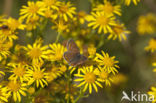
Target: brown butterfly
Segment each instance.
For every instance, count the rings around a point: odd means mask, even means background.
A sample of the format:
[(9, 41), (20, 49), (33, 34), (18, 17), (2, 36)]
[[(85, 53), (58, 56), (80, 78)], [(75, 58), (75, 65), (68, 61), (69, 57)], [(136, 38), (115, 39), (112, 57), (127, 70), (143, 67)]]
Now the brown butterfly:
[(78, 47), (74, 41), (75, 40), (70, 39), (69, 41), (68, 39), (67, 45), (67, 49), (68, 51), (63, 54), (65, 55), (63, 55), (65, 60), (67, 61), (70, 66), (74, 66), (74, 67), (82, 64), (85, 63), (86, 59), (87, 61), (87, 57), (81, 54), (80, 55), (80, 51)]

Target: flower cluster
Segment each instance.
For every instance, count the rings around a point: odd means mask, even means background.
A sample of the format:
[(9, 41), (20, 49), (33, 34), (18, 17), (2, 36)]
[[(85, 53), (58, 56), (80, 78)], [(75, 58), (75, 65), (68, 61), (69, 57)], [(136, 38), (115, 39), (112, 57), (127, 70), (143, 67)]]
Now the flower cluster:
[[(86, 94), (91, 94), (94, 89), (97, 93), (99, 88), (110, 86), (116, 80), (119, 69), (119, 62), (115, 56), (111, 56), (103, 50), (99, 50), (104, 44), (104, 39), (108, 40), (113, 39), (111, 40), (119, 39), (119, 41), (127, 40), (130, 31), (126, 29), (125, 25), (120, 19), (122, 12), (121, 6), (125, 5), (129, 6), (132, 1), (135, 5), (141, 0), (125, 0), (124, 4), (122, 3), (122, 1), (120, 5), (110, 1), (104, 0), (103, 3), (98, 3), (96, 6), (92, 5), (92, 9), (90, 13), (83, 11), (77, 11), (74, 3), (68, 1), (50, 0), (37, 0), (33, 1), (28, 1), (26, 5), (22, 6), (19, 13), (20, 17), (17, 19), (11, 17), (3, 16), (0, 17), (0, 80), (2, 77), (2, 81), (0, 81), (0, 103), (11, 102), (18, 102), (29, 101), (34, 103), (59, 102), (75, 103), (81, 98), (86, 97)], [(53, 30), (58, 34), (55, 41), (53, 43), (49, 42), (44, 38), (46, 33), (45, 29)], [(155, 51), (154, 45), (154, 40), (149, 43), (153, 46), (147, 46), (147, 50), (150, 50)], [(69, 45), (68, 41), (69, 37), (75, 40), (75, 44)], [(68, 55), (69, 61), (65, 60), (64, 54), (68, 52), (71, 55)], [(20, 44), (18, 41), (23, 40), (24, 37), (26, 40)], [(72, 62), (79, 64), (71, 66)], [(153, 31), (153, 27), (149, 27), (152, 33)], [(84, 62), (82, 59), (83, 56), (86, 60)], [(153, 20), (153, 17), (150, 17), (150, 20)], [(23, 33), (24, 35), (20, 34)]]
[[(152, 35), (152, 36), (148, 42), (148, 44), (145, 48), (144, 47), (145, 51), (152, 53), (152, 55), (155, 55), (156, 47), (156, 39), (154, 35), (156, 32), (156, 15), (152, 13), (148, 13), (148, 14), (140, 16), (138, 19), (137, 27), (137, 31), (139, 35), (144, 36), (148, 35)], [(153, 98), (154, 96), (154, 101), (153, 99), (152, 103), (156, 103), (156, 88), (155, 86), (151, 86), (149, 92), (148, 90), (148, 94), (151, 96), (148, 98)], [(152, 65), (155, 67), (156, 67), (156, 64), (155, 59)], [(155, 69), (154, 67), (153, 72), (156, 72), (156, 68)]]

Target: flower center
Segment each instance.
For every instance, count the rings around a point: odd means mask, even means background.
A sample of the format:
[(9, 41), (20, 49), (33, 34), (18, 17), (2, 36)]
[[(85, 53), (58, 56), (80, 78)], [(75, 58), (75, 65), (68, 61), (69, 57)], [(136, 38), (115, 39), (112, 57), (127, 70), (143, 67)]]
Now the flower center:
[(43, 0), (43, 2), (44, 2), (46, 6), (52, 6), (55, 2), (55, 0)]
[(8, 86), (9, 90), (10, 88), (12, 92), (17, 92), (20, 88), (20, 83), (12, 81), (10, 81), (7, 86)]
[(37, 5), (34, 4), (29, 7), (28, 11), (33, 14), (37, 13), (37, 12), (39, 9)]
[(63, 56), (62, 55), (61, 51), (58, 51), (57, 49), (55, 56), (56, 61), (57, 60), (61, 60)]
[(65, 72), (67, 70), (66, 66), (62, 66), (58, 69), (60, 69), (60, 71)]
[(108, 73), (107, 73), (103, 71), (103, 72), (100, 73), (101, 80), (102, 79), (107, 79), (108, 75)]
[(38, 48), (33, 48), (29, 53), (30, 57), (35, 58), (39, 58), (42, 53), (40, 49)]
[(102, 60), (104, 61), (104, 65), (109, 66), (110, 67), (114, 65), (112, 64), (114, 64), (112, 59), (107, 57), (106, 57)]
[(20, 77), (22, 77), (25, 73), (26, 69), (25, 71), (25, 68), (19, 67), (17, 68), (16, 68), (13, 70), (14, 74)]
[(101, 17), (98, 17), (96, 21), (97, 23), (98, 24), (103, 25), (107, 25), (109, 21), (109, 19), (104, 16), (99, 16)]
[(66, 13), (68, 10), (68, 6), (64, 5), (62, 6), (60, 6), (59, 11), (62, 13)]
[(113, 7), (110, 3), (107, 3), (103, 8), (103, 10), (107, 13), (112, 13), (114, 8)]
[(120, 35), (123, 31), (123, 27), (119, 26), (115, 26), (113, 29), (116, 34)]
[(5, 34), (3, 35), (8, 36), (13, 35), (13, 32), (12, 34), (10, 30), (2, 30), (2, 34)]
[(88, 52), (90, 56), (93, 56), (96, 52), (96, 48), (93, 46), (91, 46), (88, 48)]
[(96, 75), (94, 73), (90, 72), (88, 73), (86, 73), (84, 77), (84, 80), (88, 83), (94, 83), (96, 79)]
[(13, 20), (8, 24), (9, 28), (10, 28), (14, 30), (17, 29), (20, 24), (17, 20)]
[(35, 71), (33, 74), (33, 78), (36, 80), (44, 78), (43, 77), (43, 73), (40, 71)]

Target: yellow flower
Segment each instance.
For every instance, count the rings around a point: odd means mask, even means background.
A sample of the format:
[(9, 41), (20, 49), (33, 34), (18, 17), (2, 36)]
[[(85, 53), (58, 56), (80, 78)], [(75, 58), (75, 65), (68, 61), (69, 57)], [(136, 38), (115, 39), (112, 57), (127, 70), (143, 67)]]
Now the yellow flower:
[(35, 88), (34, 87), (30, 87), (28, 90), (29, 95), (30, 94), (33, 94), (35, 92)]
[(7, 89), (9, 94), (12, 94), (13, 98), (15, 102), (17, 101), (21, 102), (21, 95), (24, 96), (26, 96), (26, 92), (25, 94), (26, 90), (27, 92), (26, 83), (21, 83), (17, 81), (9, 81), (9, 83), (7, 85)]
[(37, 25), (39, 25), (39, 24), (38, 20), (39, 22), (39, 16), (35, 16), (37, 17), (32, 17), (32, 18), (26, 21), (26, 28), (29, 32), (30, 31), (34, 29), (36, 29)]
[(93, 9), (93, 10), (101, 12), (105, 12), (107, 14), (113, 14), (113, 13), (118, 15), (121, 16), (121, 9), (120, 5), (115, 5), (113, 6), (109, 1), (105, 0), (104, 0), (104, 4), (101, 4), (97, 5), (97, 7)]
[(126, 76), (126, 75), (120, 73), (112, 77), (113, 83), (113, 84), (118, 85), (120, 86), (121, 84), (126, 82), (128, 79)]
[(150, 13), (148, 13), (148, 14), (144, 16), (140, 16), (138, 20), (137, 26), (137, 30), (140, 35), (148, 34), (152, 34), (156, 32), (156, 16), (154, 14)]
[(0, 61), (3, 59), (7, 58), (7, 57), (10, 53), (10, 51), (9, 50), (12, 45), (12, 43), (11, 42), (7, 42), (3, 39), (0, 38)]
[(87, 15), (85, 11), (79, 11), (77, 14), (79, 22), (82, 24), (84, 24), (85, 20), (85, 19)]
[(38, 64), (42, 64), (43, 63), (43, 59), (48, 59), (49, 50), (48, 52), (47, 48), (48, 50), (48, 46), (42, 46), (42, 42), (39, 42), (37, 41), (31, 46), (29, 43), (27, 47), (24, 47), (24, 48), (27, 52), (27, 54), (32, 61), (32, 62), (35, 66), (35, 63), (37, 65)]
[(61, 3), (57, 0), (42, 0), (41, 2), (43, 6), (49, 9), (52, 9), (50, 8), (54, 9), (58, 9), (58, 5)]
[(8, 97), (10, 96), (7, 92), (6, 88), (1, 86), (0, 84), (0, 103), (4, 103), (8, 102)]
[(76, 77), (77, 77), (74, 81), (78, 82), (82, 82), (78, 84), (77, 87), (79, 87), (83, 86), (83, 91), (84, 93), (87, 89), (88, 87), (89, 89), (89, 93), (92, 93), (92, 87), (94, 87), (95, 91), (98, 92), (98, 90), (97, 86), (101, 87), (102, 89), (102, 86), (99, 81), (99, 78), (97, 77), (95, 69), (94, 70), (93, 66), (89, 66), (91, 67), (84, 67), (80, 68), (80, 70), (81, 72), (77, 74), (73, 75)]
[(56, 29), (58, 33), (65, 32), (69, 32), (69, 25), (62, 20), (57, 21), (59, 22), (54, 22), (55, 24), (56, 25), (52, 26), (52, 29)]
[(112, 28), (113, 32), (110, 33), (108, 37), (108, 39), (114, 38), (112, 39), (115, 40), (117, 38), (120, 40), (118, 41), (127, 40), (127, 36), (126, 38), (127, 34), (130, 34), (130, 31), (126, 30), (125, 26), (123, 25), (125, 24), (119, 24), (119, 23)]
[(41, 84), (42, 89), (43, 88), (45, 83), (45, 85), (49, 85), (48, 84), (46, 80), (48, 76), (48, 73), (45, 73), (45, 68), (42, 69), (38, 66), (32, 66), (34, 67), (30, 67), (30, 70), (29, 68), (26, 75), (28, 78), (28, 85), (30, 85), (35, 82), (37, 89)]
[(98, 53), (96, 53), (95, 61), (100, 65), (103, 66), (103, 70), (104, 69), (108, 72), (112, 72), (114, 74), (119, 72), (117, 71), (119, 70), (115, 69), (120, 67), (115, 63), (120, 63), (118, 61), (114, 60), (115, 58), (115, 56), (111, 57), (109, 57), (109, 54), (104, 52), (105, 51), (102, 51), (102, 55)]
[(112, 14), (107, 14), (103, 12), (95, 12), (97, 13), (92, 12), (91, 14), (93, 14), (86, 17), (87, 21), (89, 21), (88, 25), (89, 27), (93, 26), (93, 30), (94, 29), (98, 28), (98, 33), (101, 33), (103, 31), (105, 34), (109, 32), (113, 32), (112, 31), (111, 25), (112, 26), (116, 25), (115, 18)]
[(1, 78), (1, 77), (5, 75), (6, 74), (2, 71), (0, 71), (0, 80)]
[(146, 52), (147, 51), (151, 51), (153, 53), (156, 49), (156, 39), (155, 38), (151, 38), (149, 42), (148, 41), (148, 46), (145, 47)]
[(75, 96), (78, 95), (78, 88), (74, 85), (72, 84), (68, 85), (68, 82), (64, 82), (66, 83), (62, 83), (61, 87), (62, 85), (63, 89), (62, 93), (65, 94), (65, 99), (67, 100), (69, 97), (72, 102), (73, 103), (74, 99)]
[(26, 69), (27, 69), (25, 65), (21, 64), (17, 64), (11, 63), (7, 65), (11, 68), (10, 72), (13, 73), (9, 78), (11, 80), (17, 81), (18, 79), (22, 84), (23, 82), (24, 81), (27, 79), (25, 75), (26, 73)]
[(96, 73), (99, 77), (100, 78), (99, 81), (104, 82), (106, 86), (111, 86), (111, 82), (113, 82), (113, 80), (110, 76), (110, 72), (106, 71), (103, 67), (102, 69), (100, 66), (96, 69)]
[(60, 76), (62, 76), (60, 75), (64, 73), (61, 71), (59, 66), (53, 65), (52, 66), (48, 72), (48, 76), (47, 81), (49, 82), (55, 79)]
[(61, 65), (59, 69), (60, 69), (61, 72), (66, 72), (67, 68), (65, 65)]
[(148, 98), (153, 98), (155, 99), (151, 102), (154, 103), (156, 102), (156, 87), (151, 87), (151, 90), (147, 93), (151, 96)]
[[(71, 66), (69, 66), (68, 69), (70, 70), (70, 74), (71, 74), (77, 69), (75, 67)], [(78, 70), (80, 70), (79, 68)]]
[(23, 19), (27, 18), (28, 21), (29, 19), (34, 18), (40, 15), (43, 15), (43, 11), (44, 9), (41, 3), (42, 2), (37, 1), (37, 2), (28, 1), (28, 4), (27, 2), (28, 6), (22, 6), (22, 10), (21, 8), (20, 13), (21, 17), (19, 18)]
[(129, 6), (131, 3), (132, 1), (136, 6), (139, 1), (140, 3), (140, 0), (124, 0), (125, 5)]
[(89, 58), (90, 58), (94, 57), (96, 53), (96, 49), (94, 45), (89, 45), (88, 50)]
[(51, 57), (49, 57), (51, 61), (59, 61), (63, 59), (63, 55), (66, 50), (66, 48), (62, 45), (58, 43), (59, 44), (54, 43), (49, 45), (50, 49), (50, 55), (49, 56)]
[(63, 20), (68, 21), (69, 18), (73, 18), (73, 14), (76, 14), (75, 9), (76, 11), (76, 8), (71, 6), (73, 5), (69, 2), (65, 3), (66, 2), (61, 2), (58, 8), (59, 8), (57, 11), (57, 18), (61, 19), (65, 19)]
[(47, 18), (53, 18), (54, 14), (53, 16), (53, 11), (48, 8), (47, 7), (44, 11), (44, 15), (43, 16)]
[(8, 40), (12, 42), (12, 41), (17, 39), (19, 38), (15, 35), (16, 33), (17, 32), (12, 31), (9, 29), (1, 29), (0, 32), (0, 39), (3, 38), (3, 39)]
[(155, 62), (151, 65), (155, 67), (153, 70), (153, 72), (156, 72), (156, 62)]
[(22, 24), (22, 20), (18, 19), (18, 20), (15, 19), (10, 17), (7, 21), (6, 24), (9, 28), (10, 29), (14, 31), (17, 29), (19, 29), (24, 30), (25, 26), (25, 25)]

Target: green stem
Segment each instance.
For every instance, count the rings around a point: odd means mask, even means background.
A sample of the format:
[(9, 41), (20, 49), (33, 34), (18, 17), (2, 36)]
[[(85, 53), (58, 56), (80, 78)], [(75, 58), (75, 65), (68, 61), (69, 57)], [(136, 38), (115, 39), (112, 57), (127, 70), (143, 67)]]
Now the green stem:
[(83, 97), (84, 95), (84, 91), (83, 93), (81, 88), (80, 90), (80, 93), (78, 97), (75, 99), (73, 103), (77, 103), (79, 99)]
[(43, 38), (43, 34), (47, 25), (48, 21), (48, 19), (45, 19), (40, 28), (40, 29), (39, 33), (38, 33), (41, 38)]
[(58, 31), (58, 35), (57, 35), (55, 43), (57, 43), (58, 42), (61, 35), (60, 31), (59, 33)]
[(68, 88), (69, 89), (68, 93), (69, 95), (67, 99), (67, 103), (70, 103), (70, 81), (71, 75), (70, 74), (70, 70), (67, 70), (67, 76)]

